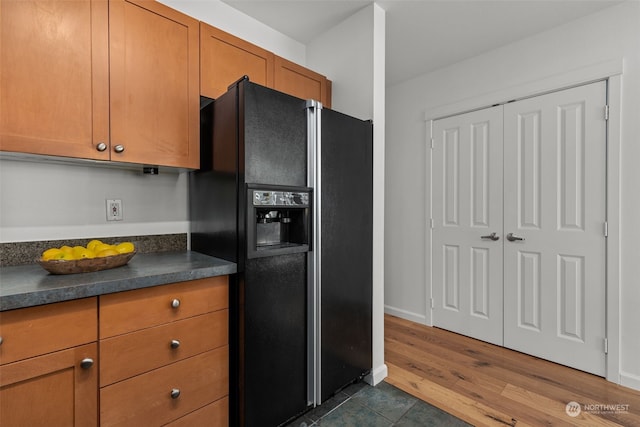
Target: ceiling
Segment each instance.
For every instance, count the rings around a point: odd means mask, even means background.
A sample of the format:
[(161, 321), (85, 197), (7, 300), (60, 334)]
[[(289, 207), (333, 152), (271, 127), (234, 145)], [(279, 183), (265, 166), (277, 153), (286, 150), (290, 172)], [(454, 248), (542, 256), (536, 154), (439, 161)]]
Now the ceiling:
[[(389, 86), (477, 55), (560, 25), (622, 2), (622, 0), (380, 0), (376, 2), (386, 11), (386, 82)], [(373, 2), (364, 0), (221, 0), (229, 5), (286, 35), (304, 44)]]

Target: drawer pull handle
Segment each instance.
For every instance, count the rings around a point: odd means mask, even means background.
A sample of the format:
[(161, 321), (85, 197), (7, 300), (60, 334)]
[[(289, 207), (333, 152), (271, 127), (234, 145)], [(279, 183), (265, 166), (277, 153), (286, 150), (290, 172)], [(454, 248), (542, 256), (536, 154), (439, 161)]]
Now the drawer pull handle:
[(180, 342), (181, 341), (173, 339), (175, 340), (171, 340), (171, 341), (170, 345), (172, 349), (176, 349), (180, 346)]
[(93, 359), (90, 358), (86, 358), (81, 361), (80, 365), (82, 369), (88, 369), (92, 367), (94, 363)]
[(171, 307), (175, 309), (179, 307), (180, 305), (180, 300), (176, 298), (177, 299), (173, 299), (171, 303)]
[(180, 392), (181, 393), (179, 389), (174, 389), (176, 388), (172, 389), (170, 394), (172, 399), (176, 399), (180, 396)]

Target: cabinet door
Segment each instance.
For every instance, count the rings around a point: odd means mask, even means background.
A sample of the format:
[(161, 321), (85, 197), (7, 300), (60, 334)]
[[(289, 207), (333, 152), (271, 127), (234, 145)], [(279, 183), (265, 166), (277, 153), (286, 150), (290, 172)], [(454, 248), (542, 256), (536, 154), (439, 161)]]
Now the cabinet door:
[(285, 59), (275, 56), (274, 88), (285, 93), (304, 99), (313, 99), (322, 102), (323, 106), (331, 108), (331, 86), (328, 80), (322, 75)]
[(199, 168), (199, 30), (198, 21), (157, 2), (140, 0), (111, 0), (109, 4), (110, 32), (109, 31), (111, 102), (111, 160), (169, 166)]
[(108, 160), (109, 152), (95, 149), (100, 142), (109, 143), (108, 20), (108, 2), (104, 0), (82, 1), (78, 0), (0, 1), (0, 150)]
[(201, 22), (200, 27), (201, 83), (201, 94), (211, 98), (216, 98), (227, 91), (228, 86), (245, 75), (249, 76), (250, 81), (269, 87), (273, 87), (273, 80), (274, 54), (268, 51), (216, 28)]
[(98, 418), (98, 367), (94, 364), (85, 368), (81, 367), (81, 362), (87, 358), (97, 361), (97, 344), (94, 343), (0, 366), (0, 426), (97, 426)]

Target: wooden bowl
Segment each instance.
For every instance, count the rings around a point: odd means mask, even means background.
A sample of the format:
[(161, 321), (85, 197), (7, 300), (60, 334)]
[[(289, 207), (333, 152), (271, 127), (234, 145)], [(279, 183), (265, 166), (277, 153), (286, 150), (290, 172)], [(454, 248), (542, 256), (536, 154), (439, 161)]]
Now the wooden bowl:
[(38, 263), (51, 274), (60, 274), (58, 275), (92, 272), (120, 267), (128, 263), (132, 257), (137, 253), (134, 250), (133, 252), (106, 257), (96, 258), (88, 258), (76, 260), (50, 260), (46, 261), (38, 260)]

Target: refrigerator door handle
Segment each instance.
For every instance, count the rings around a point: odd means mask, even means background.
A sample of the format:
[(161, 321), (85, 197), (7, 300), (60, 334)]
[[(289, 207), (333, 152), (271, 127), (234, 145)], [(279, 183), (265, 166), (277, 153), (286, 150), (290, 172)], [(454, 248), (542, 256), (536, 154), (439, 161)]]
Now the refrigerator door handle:
[(308, 340), (308, 382), (307, 399), (309, 404), (315, 406), (320, 404), (320, 365), (320, 312), (319, 308), (320, 300), (320, 266), (321, 262), (320, 255), (321, 242), (320, 225), (320, 219), (321, 205), (320, 201), (321, 185), (320, 179), (321, 133), (320, 125), (322, 105), (319, 101), (308, 100), (306, 104), (307, 124), (307, 186), (313, 189), (311, 224), (311, 246), (308, 256)]

